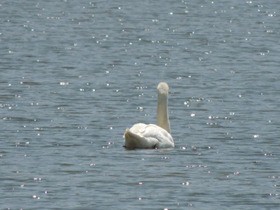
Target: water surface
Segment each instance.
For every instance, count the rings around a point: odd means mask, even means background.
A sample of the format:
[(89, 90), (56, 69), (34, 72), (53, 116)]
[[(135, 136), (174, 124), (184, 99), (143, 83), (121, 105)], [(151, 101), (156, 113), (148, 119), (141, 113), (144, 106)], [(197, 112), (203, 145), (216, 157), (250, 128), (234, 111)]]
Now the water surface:
[[(0, 209), (278, 209), (280, 200), (279, 105), (280, 94), (279, 75), (280, 52), (279, 43), (279, 4), (275, 1), (164, 1), (95, 1), (39, 1), (0, 2), (0, 44), (0, 120), (1, 124), (0, 169)], [(169, 150), (124, 150), (122, 132), (136, 122), (154, 123), (156, 108), (156, 86), (159, 81), (167, 81), (171, 89), (169, 104), (172, 133), (177, 147)]]

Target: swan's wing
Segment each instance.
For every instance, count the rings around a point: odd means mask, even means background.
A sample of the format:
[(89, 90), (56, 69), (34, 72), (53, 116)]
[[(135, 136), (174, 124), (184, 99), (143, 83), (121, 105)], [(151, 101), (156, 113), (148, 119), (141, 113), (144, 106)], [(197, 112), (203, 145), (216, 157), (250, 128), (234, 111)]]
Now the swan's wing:
[(143, 135), (143, 134), (145, 131), (147, 124), (142, 123), (139, 123), (135, 124), (129, 129), (132, 133), (139, 134)]
[(174, 147), (174, 142), (172, 137), (169, 132), (168, 132), (164, 129), (154, 124), (150, 124), (146, 126), (145, 131), (143, 135), (146, 136), (148, 136), (157, 139), (158, 143), (157, 142), (156, 148), (163, 148)]
[(137, 123), (139, 124), (135, 124), (132, 128), (126, 130), (124, 137), (125, 137), (125, 147), (130, 148), (161, 148), (174, 147), (174, 143), (171, 135), (164, 129), (158, 126), (153, 124), (148, 124), (148, 125), (141, 123)]
[(152, 149), (157, 148), (158, 140), (154, 138), (150, 137), (144, 137), (137, 134), (133, 133), (128, 129), (125, 133), (125, 148), (130, 149), (137, 149), (135, 148), (144, 149)]

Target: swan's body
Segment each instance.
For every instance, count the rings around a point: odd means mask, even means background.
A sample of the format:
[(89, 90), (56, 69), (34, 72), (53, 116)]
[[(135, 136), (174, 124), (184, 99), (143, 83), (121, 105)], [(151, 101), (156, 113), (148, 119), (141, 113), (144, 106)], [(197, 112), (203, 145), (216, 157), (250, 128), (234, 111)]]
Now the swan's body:
[(174, 144), (172, 136), (164, 129), (154, 124), (150, 124), (138, 123), (134, 125), (131, 128), (126, 130), (124, 135), (125, 139), (125, 147), (128, 149), (146, 149), (165, 148), (174, 147)]
[(126, 129), (124, 136), (125, 140), (125, 147), (128, 149), (146, 149), (163, 148), (167, 148), (174, 147), (174, 142), (172, 137), (170, 133), (170, 126), (168, 112), (168, 92), (169, 88), (167, 84), (168, 83), (160, 82), (157, 87), (158, 93), (157, 118), (157, 125), (153, 124), (149, 124), (139, 123), (133, 125), (130, 129)]

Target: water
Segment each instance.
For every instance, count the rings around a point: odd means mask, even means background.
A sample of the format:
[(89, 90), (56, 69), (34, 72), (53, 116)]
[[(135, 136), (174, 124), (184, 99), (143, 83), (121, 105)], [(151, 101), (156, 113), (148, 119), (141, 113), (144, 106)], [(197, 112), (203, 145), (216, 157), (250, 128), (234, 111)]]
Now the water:
[[(104, 1), (1, 1), (0, 6), (0, 64), (0, 120), (1, 124), (0, 169), (0, 209), (278, 209), (280, 201), (279, 102), (280, 96), (279, 57), (280, 7), (277, 1), (186, 1)], [(124, 129), (137, 122), (155, 123), (156, 99), (156, 86), (159, 81), (167, 81), (171, 89), (169, 103), (172, 132), (177, 147), (170, 150), (138, 150), (128, 151), (122, 148)]]

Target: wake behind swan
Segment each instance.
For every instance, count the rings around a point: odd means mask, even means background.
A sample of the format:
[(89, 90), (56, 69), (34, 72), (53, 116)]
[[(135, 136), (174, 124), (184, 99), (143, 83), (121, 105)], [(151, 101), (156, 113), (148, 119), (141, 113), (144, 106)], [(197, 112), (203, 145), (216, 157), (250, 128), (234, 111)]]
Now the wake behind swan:
[(173, 139), (171, 135), (170, 125), (168, 111), (168, 96), (169, 88), (168, 84), (164, 82), (160, 82), (157, 87), (158, 96), (157, 109), (157, 125), (153, 124), (148, 124), (140, 123), (134, 124), (131, 128), (127, 129), (124, 134), (125, 142), (124, 147), (128, 149), (147, 149), (166, 148), (170, 148), (174, 147), (174, 143)]

